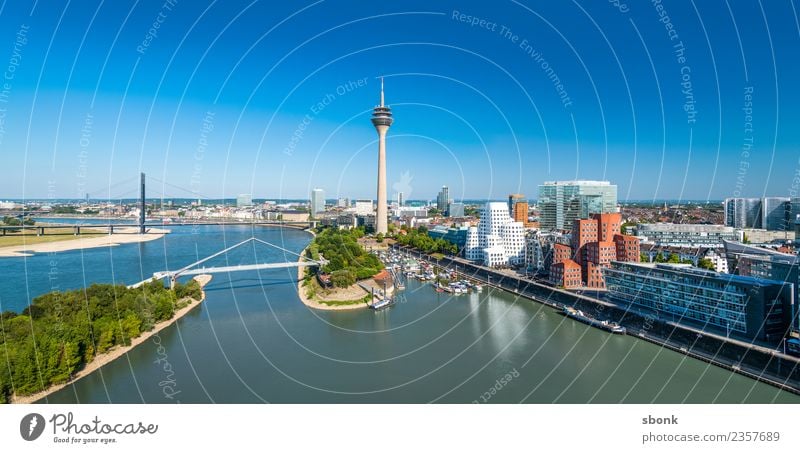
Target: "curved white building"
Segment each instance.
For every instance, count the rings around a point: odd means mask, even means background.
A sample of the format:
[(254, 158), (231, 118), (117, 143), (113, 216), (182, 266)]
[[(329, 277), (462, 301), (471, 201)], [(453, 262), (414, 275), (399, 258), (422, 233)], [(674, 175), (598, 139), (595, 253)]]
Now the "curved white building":
[(510, 265), (514, 266), (524, 264), (525, 256), (525, 232), (523, 222), (516, 222), (510, 217), (507, 204), (502, 202), (489, 202), (480, 210), (480, 220), (477, 228), (473, 227), (468, 230), (465, 251), (465, 257), (470, 260), (479, 262), (483, 265), (493, 267)]

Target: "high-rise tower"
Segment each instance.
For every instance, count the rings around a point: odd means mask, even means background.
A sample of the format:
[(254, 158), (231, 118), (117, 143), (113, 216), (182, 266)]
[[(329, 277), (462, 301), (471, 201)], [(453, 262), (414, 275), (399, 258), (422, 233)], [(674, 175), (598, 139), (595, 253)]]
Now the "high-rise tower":
[(377, 198), (376, 227), (375, 232), (385, 234), (388, 232), (387, 221), (388, 217), (387, 202), (386, 179), (386, 157), (385, 142), (386, 134), (393, 121), (391, 109), (384, 104), (384, 96), (383, 77), (381, 81), (380, 106), (375, 106), (371, 120), (379, 136), (378, 165)]

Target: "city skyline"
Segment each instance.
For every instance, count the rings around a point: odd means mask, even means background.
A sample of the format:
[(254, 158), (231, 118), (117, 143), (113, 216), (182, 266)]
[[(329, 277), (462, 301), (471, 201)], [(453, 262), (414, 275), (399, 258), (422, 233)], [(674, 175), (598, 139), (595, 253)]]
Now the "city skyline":
[[(800, 95), (792, 82), (800, 72), (792, 54), (797, 39), (794, 22), (779, 5), (734, 5), (729, 14), (740, 23), (763, 14), (770, 19), (771, 52), (763, 52), (763, 25), (733, 28), (700, 6), (669, 5), (667, 17), (683, 42), (695, 45), (676, 48), (656, 9), (637, 5), (623, 14), (605, 4), (571, 5), (569, 13), (555, 14), (556, 5), (537, 5), (537, 9), (511, 2), (488, 6), (475, 2), (430, 4), (412, 1), (401, 10), (390, 4), (369, 3), (358, 15), (326, 4), (247, 6), (239, 17), (205, 5), (181, 4), (180, 14), (159, 3), (129, 10), (119, 5), (103, 5), (92, 15), (74, 8), (30, 11), (26, 5), (5, 5), (0, 21), (0, 58), (14, 73), (0, 94), (3, 112), (0, 145), (10, 172), (0, 184), (0, 198), (83, 198), (83, 192), (112, 184), (142, 171), (213, 197), (234, 197), (241, 192), (300, 199), (314, 187), (323, 187), (334, 197), (368, 198), (375, 190), (358, 176), (374, 172), (374, 133), (365, 126), (380, 74), (392, 85), (393, 107), (405, 120), (393, 130), (393, 153), (387, 163), (387, 190), (401, 184), (406, 199), (429, 198), (446, 182), (454, 199), (502, 199), (507, 193), (535, 193), (537, 185), (547, 180), (606, 179), (619, 185), (619, 201), (663, 199), (719, 200), (730, 197), (793, 196), (798, 163), (792, 144), (800, 140), (792, 125), (797, 113), (787, 109)], [(679, 57), (691, 71), (691, 103), (683, 92)], [(156, 37), (148, 37), (148, 30), (159, 13), (167, 16)], [(291, 25), (302, 22), (326, 31), (319, 38)], [(474, 26), (469, 18), (482, 18), (496, 27)], [(439, 169), (448, 168), (456, 177), (441, 181)], [(335, 49), (320, 43), (328, 37), (340, 43)], [(553, 74), (562, 82), (560, 91), (552, 82)], [(785, 77), (775, 77), (777, 66)]]
[[(642, 1), (416, 0), (353, 3), (343, 0), (265, 0), (1, 1), (0, 6), (0, 338), (0, 406), (7, 405), (8, 451), (96, 444), (112, 449), (221, 448), (344, 451), (460, 449), (468, 452), (520, 448), (615, 451), (737, 445), (791, 452), (800, 388), (800, 111), (800, 2), (661, 0)], [(355, 442), (341, 441), (342, 423), (312, 423), (321, 410), (372, 420), (412, 414), (402, 440), (382, 447), (388, 431), (367, 426)], [(478, 427), (483, 435), (440, 436), (435, 429)], [(487, 405), (515, 410), (522, 417), (500, 418)], [(458, 414), (459, 404), (474, 404), (476, 414)]]

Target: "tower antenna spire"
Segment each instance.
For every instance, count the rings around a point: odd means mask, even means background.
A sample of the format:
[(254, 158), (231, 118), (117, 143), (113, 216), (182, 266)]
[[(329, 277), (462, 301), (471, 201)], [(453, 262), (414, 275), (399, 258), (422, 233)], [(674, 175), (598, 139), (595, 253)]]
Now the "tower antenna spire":
[(381, 87), (380, 102), (380, 106), (383, 107), (384, 105), (384, 79), (382, 75), (381, 77)]

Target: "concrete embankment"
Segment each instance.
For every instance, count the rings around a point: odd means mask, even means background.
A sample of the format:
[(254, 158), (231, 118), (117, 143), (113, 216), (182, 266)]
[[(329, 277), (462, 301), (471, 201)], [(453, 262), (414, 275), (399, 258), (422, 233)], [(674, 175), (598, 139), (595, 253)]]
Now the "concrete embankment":
[(624, 307), (592, 297), (578, 294), (476, 265), (464, 260), (447, 257), (437, 260), (430, 256), (416, 251), (410, 252), (438, 265), (457, 270), (470, 278), (479, 280), (492, 286), (557, 309), (564, 305), (572, 306), (595, 318), (612, 320), (626, 327), (629, 334), (649, 342), (766, 383), (796, 394), (800, 394), (800, 358), (789, 356), (761, 345), (749, 345), (745, 342), (659, 319), (653, 314), (642, 313), (629, 307)]

